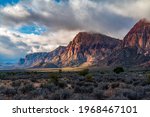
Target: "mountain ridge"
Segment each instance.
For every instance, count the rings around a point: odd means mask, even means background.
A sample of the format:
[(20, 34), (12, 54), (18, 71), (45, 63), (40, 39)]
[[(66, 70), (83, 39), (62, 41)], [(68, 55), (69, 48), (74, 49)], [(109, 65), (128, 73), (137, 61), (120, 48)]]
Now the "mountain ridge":
[[(141, 19), (134, 25), (124, 38), (123, 40), (117, 39), (103, 34), (91, 32), (79, 32), (67, 46), (63, 47), (60, 46), (51, 52), (45, 53), (42, 54), (44, 55), (39, 55), (42, 53), (27, 55), (24, 60), (25, 62), (23, 63), (31, 63), (26, 66), (31, 67), (70, 67), (86, 65), (110, 66), (116, 66), (120, 65), (125, 66), (131, 66), (144, 65), (144, 63), (150, 63), (150, 22), (146, 19)], [(29, 55), (31, 58), (31, 62), (32, 63), (28, 62), (28, 59)], [(30, 56), (34, 55), (33, 58)]]

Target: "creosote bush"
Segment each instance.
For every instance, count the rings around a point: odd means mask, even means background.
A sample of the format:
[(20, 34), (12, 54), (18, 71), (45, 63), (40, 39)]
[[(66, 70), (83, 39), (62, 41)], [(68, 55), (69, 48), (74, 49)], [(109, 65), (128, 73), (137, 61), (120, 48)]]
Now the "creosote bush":
[(85, 77), (87, 82), (88, 80), (89, 82), (93, 81), (93, 78), (91, 74), (87, 74)]
[(53, 84), (57, 85), (59, 81), (59, 77), (57, 73), (52, 73), (54, 74), (49, 74), (49, 79), (50, 77), (49, 82), (50, 83), (55, 83)]
[(23, 86), (18, 89), (24, 94), (29, 92), (33, 90), (34, 90), (34, 88), (32, 84), (27, 84)]
[(120, 74), (121, 72), (125, 72), (124, 71), (123, 67), (117, 67), (113, 70), (116, 74)]

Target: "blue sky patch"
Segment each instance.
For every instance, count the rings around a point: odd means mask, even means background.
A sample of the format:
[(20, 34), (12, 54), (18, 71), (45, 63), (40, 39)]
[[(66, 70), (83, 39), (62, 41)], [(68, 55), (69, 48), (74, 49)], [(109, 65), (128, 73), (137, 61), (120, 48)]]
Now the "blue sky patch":
[(54, 0), (59, 3), (61, 0)]
[(68, 0), (53, 0), (57, 3), (63, 3), (61, 2), (65, 3), (69, 1)]
[(32, 25), (25, 25), (16, 30), (22, 33), (29, 34), (31, 34), (40, 35), (46, 31), (46, 28), (44, 26)]
[(11, 5), (17, 4), (20, 0), (0, 0), (0, 6), (7, 6), (8, 4)]

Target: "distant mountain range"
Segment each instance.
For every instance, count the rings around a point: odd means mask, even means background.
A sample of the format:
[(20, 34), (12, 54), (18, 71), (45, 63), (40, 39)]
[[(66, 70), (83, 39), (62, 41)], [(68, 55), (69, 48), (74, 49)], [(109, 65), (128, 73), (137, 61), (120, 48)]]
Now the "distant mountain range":
[(99, 66), (129, 66), (127, 67), (134, 66), (141, 66), (146, 67), (150, 65), (150, 23), (147, 19), (142, 19), (134, 25), (134, 26), (128, 33), (124, 38), (123, 40), (116, 39), (102, 34), (97, 33), (85, 32), (79, 32), (75, 37), (66, 47), (62, 46), (60, 46), (54, 50), (50, 52), (34, 53), (26, 55), (26, 57), (20, 59), (19, 63), (18, 63), (20, 67), (29, 68), (50, 68), (65, 67), (86, 66), (90, 66), (94, 65)]

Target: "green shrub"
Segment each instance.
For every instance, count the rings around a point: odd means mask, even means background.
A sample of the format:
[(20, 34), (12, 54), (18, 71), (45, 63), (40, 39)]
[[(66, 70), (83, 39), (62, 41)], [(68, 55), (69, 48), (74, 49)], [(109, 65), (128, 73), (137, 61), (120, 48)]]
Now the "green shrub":
[(85, 76), (89, 73), (89, 69), (85, 69), (81, 71), (80, 70), (79, 75), (84, 76)]
[(85, 75), (86, 81), (91, 81), (89, 82), (93, 81), (93, 78), (91, 74), (87, 74), (86, 77)]
[(63, 81), (59, 81), (58, 86), (61, 88), (65, 88), (67, 85), (67, 83)]
[(113, 70), (116, 74), (120, 74), (121, 72), (125, 72), (124, 71), (123, 67), (117, 67)]
[(12, 82), (12, 86), (15, 87), (19, 87), (21, 85), (21, 81), (17, 80), (16, 80)]
[(20, 91), (24, 94), (34, 90), (35, 89), (32, 84), (26, 84), (26, 85), (19, 88)]

